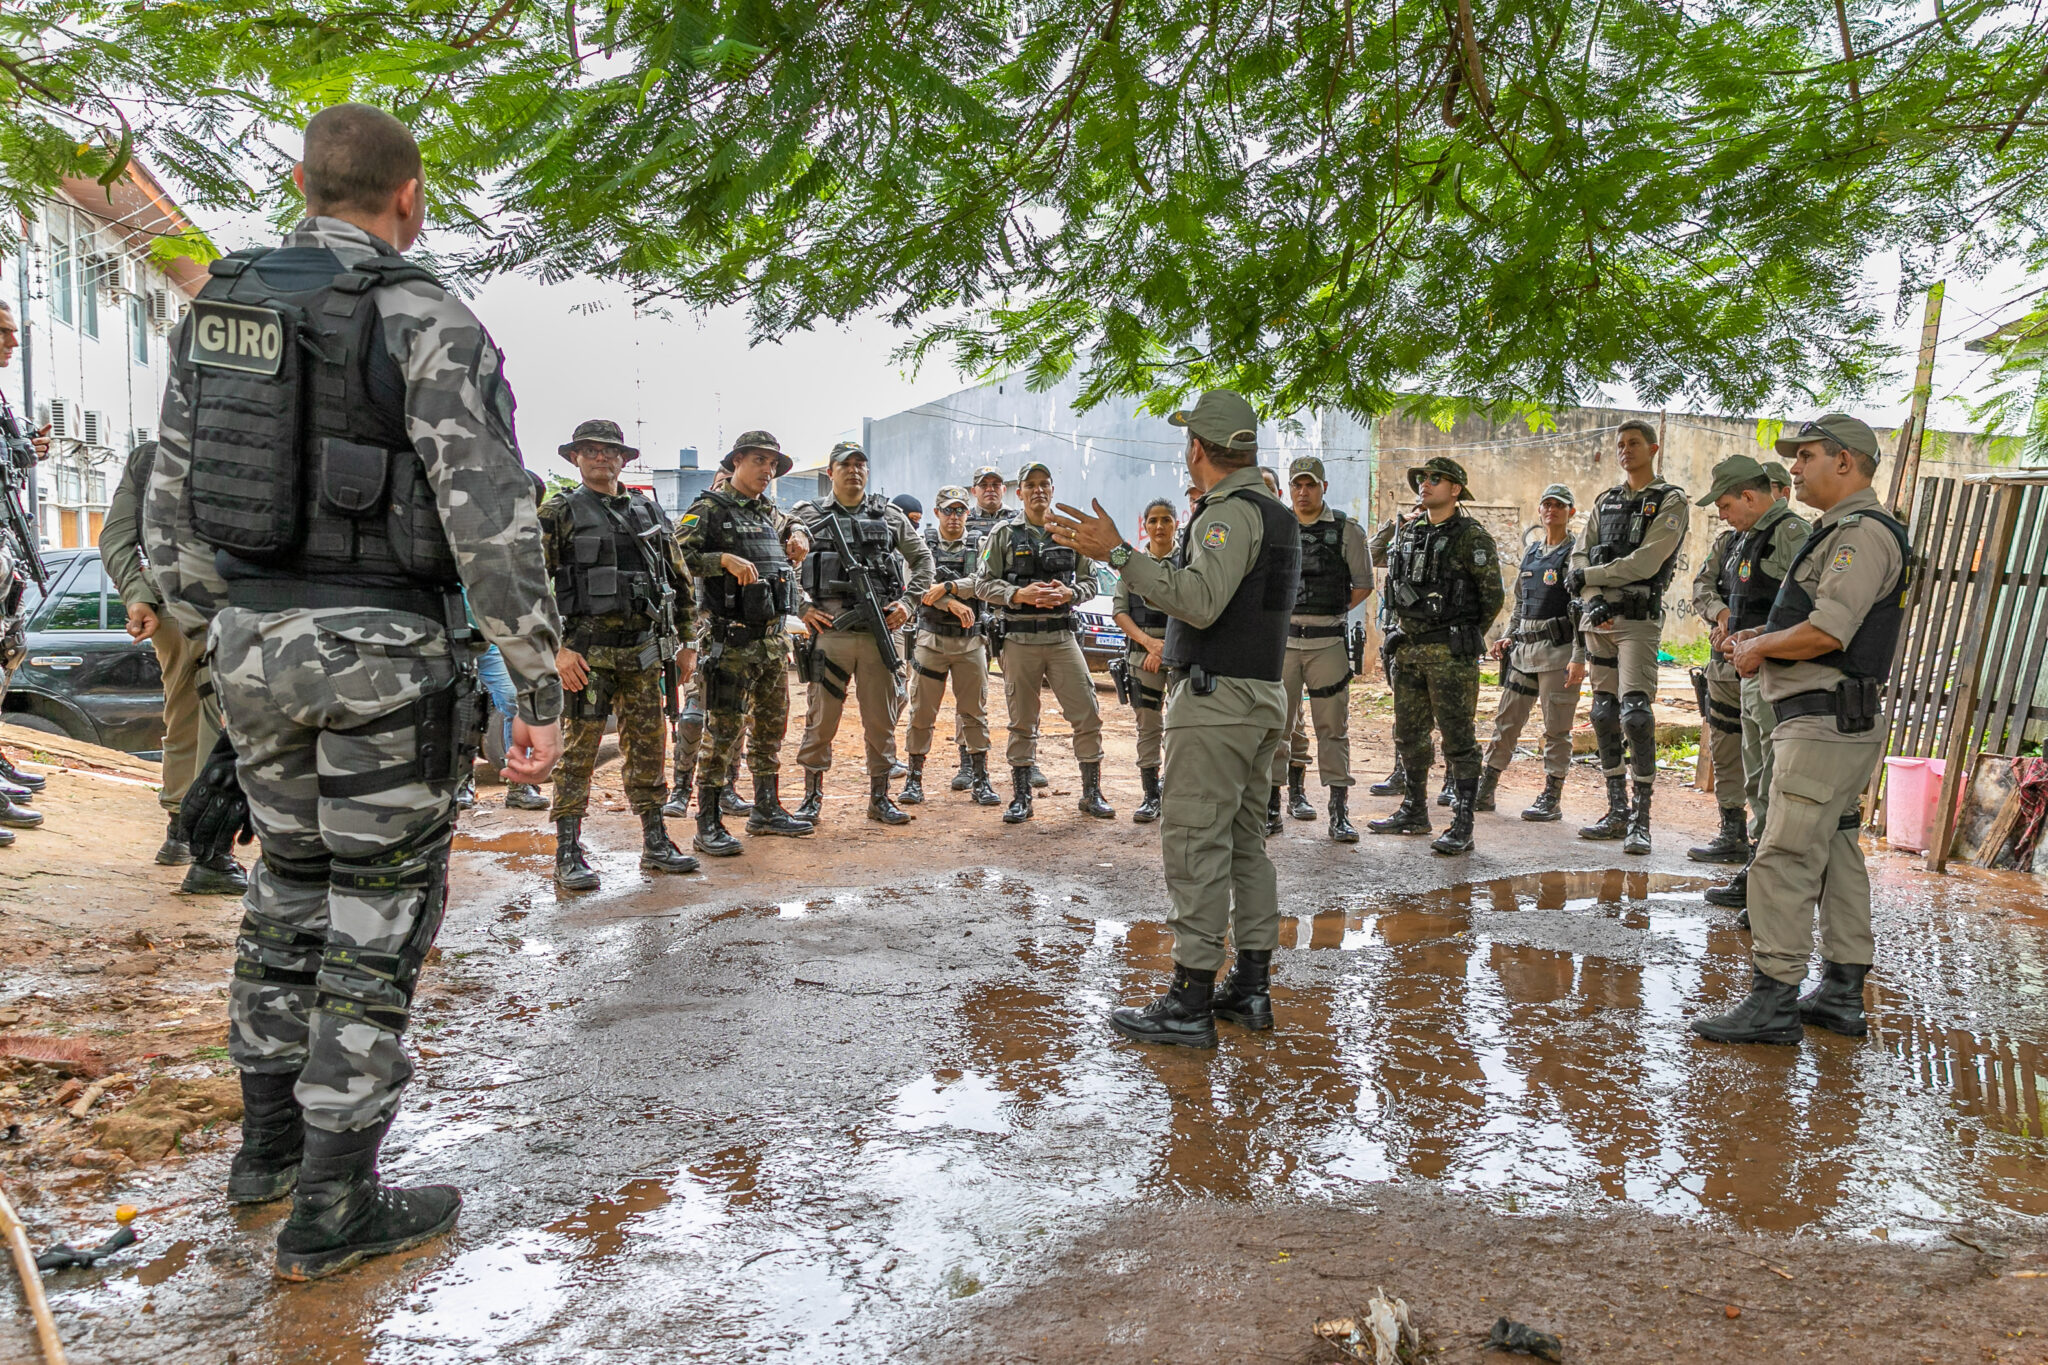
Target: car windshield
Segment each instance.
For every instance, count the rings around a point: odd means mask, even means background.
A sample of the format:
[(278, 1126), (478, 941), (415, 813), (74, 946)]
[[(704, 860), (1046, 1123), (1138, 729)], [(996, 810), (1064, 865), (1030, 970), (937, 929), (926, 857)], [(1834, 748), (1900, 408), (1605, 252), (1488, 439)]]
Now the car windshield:
[(1115, 570), (1105, 565), (1096, 565), (1094, 569), (1097, 581), (1098, 592), (1107, 595), (1112, 594), (1117, 590), (1120, 580)]

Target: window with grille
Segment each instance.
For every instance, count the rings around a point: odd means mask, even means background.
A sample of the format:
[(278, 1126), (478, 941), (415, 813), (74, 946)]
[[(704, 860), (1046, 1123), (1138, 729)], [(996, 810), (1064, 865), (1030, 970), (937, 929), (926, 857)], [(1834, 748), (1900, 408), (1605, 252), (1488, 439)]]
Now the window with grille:
[(49, 216), (47, 239), (49, 259), (47, 288), (52, 317), (68, 324), (75, 322), (75, 269), (69, 237), (69, 215), (53, 208)]
[(150, 362), (150, 343), (151, 329), (148, 314), (147, 299), (138, 292), (130, 295), (127, 301), (128, 325), (130, 334), (132, 357), (135, 364), (146, 367)]

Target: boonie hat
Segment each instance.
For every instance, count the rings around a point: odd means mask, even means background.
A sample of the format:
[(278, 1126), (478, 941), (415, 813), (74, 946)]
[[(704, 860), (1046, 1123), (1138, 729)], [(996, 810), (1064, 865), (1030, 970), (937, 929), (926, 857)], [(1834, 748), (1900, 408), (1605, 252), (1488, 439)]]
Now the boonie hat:
[(729, 473), (733, 471), (736, 457), (745, 451), (756, 449), (772, 451), (778, 455), (776, 478), (787, 474), (794, 464), (792, 458), (783, 453), (777, 440), (769, 431), (756, 429), (744, 432), (736, 439), (731, 449), (721, 460), (719, 467)]
[(1762, 466), (1765, 473), (1775, 487), (1790, 488), (1793, 482), (1789, 471), (1783, 463), (1774, 460), (1765, 462)]
[(1005, 477), (999, 468), (993, 465), (985, 465), (976, 469), (970, 482), (970, 486), (978, 486), (991, 476), (1003, 481)]
[(1020, 488), (1023, 483), (1033, 472), (1042, 471), (1051, 480), (1053, 472), (1046, 463), (1035, 461), (1029, 461), (1022, 465), (1019, 470), (1016, 480)]
[(570, 441), (558, 447), (558, 455), (573, 462), (573, 451), (577, 446), (585, 444), (607, 445), (622, 451), (624, 460), (629, 461), (638, 458), (640, 452), (625, 443), (622, 429), (618, 423), (603, 418), (581, 422), (575, 429)]
[(1256, 452), (1258, 417), (1249, 401), (1234, 391), (1218, 389), (1204, 392), (1192, 409), (1177, 411), (1167, 419), (1172, 425), (1185, 427), (1209, 444), (1239, 452)]
[(1767, 472), (1762, 464), (1752, 457), (1745, 455), (1735, 455), (1714, 465), (1710, 474), (1711, 482), (1704, 501), (1709, 505), (1715, 503), (1719, 497), (1735, 492), (1740, 485), (1767, 478)]
[(1407, 478), (1411, 489), (1419, 493), (1423, 476), (1430, 474), (1440, 475), (1460, 485), (1459, 500), (1470, 500), (1474, 496), (1466, 482), (1466, 473), (1460, 464), (1446, 457), (1438, 456), (1430, 459), (1420, 466), (1410, 468), (1407, 472)]
[(1539, 498), (1539, 504), (1544, 501), (1556, 501), (1569, 508), (1576, 508), (1575, 499), (1570, 489), (1563, 484), (1551, 484), (1543, 490)]
[(1874, 430), (1860, 419), (1846, 413), (1832, 412), (1802, 423), (1796, 429), (1788, 426), (1773, 443), (1777, 453), (1789, 460), (1795, 455), (1799, 445), (1826, 437), (1851, 450), (1873, 458), (1880, 458), (1879, 443)]
[(969, 506), (970, 500), (965, 489), (956, 485), (950, 485), (939, 488), (934, 504), (941, 513), (955, 506), (964, 509)]
[(1289, 481), (1304, 475), (1312, 476), (1319, 482), (1327, 482), (1324, 465), (1320, 458), (1313, 456), (1301, 456), (1294, 459), (1289, 465)]
[(850, 441), (841, 441), (834, 445), (828, 455), (828, 468), (836, 467), (840, 463), (854, 455), (860, 456), (864, 462), (868, 460), (867, 453), (859, 443)]

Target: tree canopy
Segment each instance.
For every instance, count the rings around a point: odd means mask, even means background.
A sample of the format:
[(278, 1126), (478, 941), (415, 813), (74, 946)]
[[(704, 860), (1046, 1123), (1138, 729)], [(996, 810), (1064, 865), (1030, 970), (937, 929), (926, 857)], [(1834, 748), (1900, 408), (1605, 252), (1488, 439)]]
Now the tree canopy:
[(270, 130), (344, 97), (385, 104), (420, 129), (451, 258), (468, 271), (592, 272), (691, 307), (743, 303), (764, 338), (881, 308), (908, 329), (907, 352), (1049, 381), (1084, 366), (1086, 399), (1133, 393), (1160, 408), (1193, 387), (1230, 382), (1277, 412), (1324, 404), (1373, 415), (1419, 391), (1494, 406), (1572, 402), (1603, 382), (1626, 382), (1647, 400), (1735, 409), (1863, 392), (1891, 362), (1878, 340), (1887, 300), (1865, 296), (1861, 264), (1878, 252), (1901, 257), (1909, 286), (1934, 270), (2048, 256), (2048, 32), (2039, 1), (1709, 0), (740, 0), (21, 0), (0, 18), (0, 146), (17, 200), (60, 175), (104, 176), (138, 150), (208, 203), (293, 208)]

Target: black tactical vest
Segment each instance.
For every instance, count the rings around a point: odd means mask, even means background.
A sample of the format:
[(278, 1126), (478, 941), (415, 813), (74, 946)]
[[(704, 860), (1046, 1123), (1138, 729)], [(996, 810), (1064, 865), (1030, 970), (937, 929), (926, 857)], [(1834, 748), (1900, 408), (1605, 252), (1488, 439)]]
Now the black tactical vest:
[(1762, 569), (1763, 562), (1775, 552), (1778, 531), (1798, 518), (1789, 513), (1776, 519), (1767, 527), (1755, 528), (1734, 538), (1723, 565), (1720, 584), (1722, 595), (1729, 605), (1728, 632), (1747, 630), (1763, 625), (1768, 618), (1782, 581), (1766, 576)]
[[(1301, 557), (1301, 524), (1291, 509), (1261, 491), (1257, 494), (1231, 492), (1223, 498), (1241, 497), (1259, 512), (1263, 522), (1261, 551), (1220, 615), (1207, 628), (1199, 630), (1177, 617), (1168, 620), (1162, 654), (1169, 669), (1183, 669), (1198, 665), (1211, 675), (1279, 682), (1282, 676), (1289, 622), (1298, 594)], [(1174, 562), (1177, 568), (1188, 567), (1190, 534), (1199, 518), (1199, 509), (1182, 531)]]
[[(935, 582), (949, 582), (973, 577), (980, 556), (982, 537), (978, 531), (967, 530), (959, 541), (946, 542), (935, 527), (923, 531), (924, 538), (933, 555), (935, 566)], [(920, 603), (918, 609), (918, 628), (942, 635), (959, 636), (969, 633), (973, 627), (963, 627), (952, 612), (941, 607)], [(970, 599), (966, 604), (974, 611), (977, 622), (980, 618), (982, 602)]]
[(1389, 550), (1387, 597), (1396, 617), (1423, 629), (1469, 624), (1476, 620), (1478, 605), (1472, 582), (1467, 574), (1453, 569), (1448, 560), (1455, 528), (1464, 516), (1459, 513), (1438, 524), (1421, 515), (1401, 525)]
[(896, 536), (885, 512), (892, 504), (871, 494), (856, 509), (849, 510), (829, 499), (819, 505), (823, 515), (819, 524), (810, 529), (812, 548), (800, 568), (804, 587), (814, 602), (850, 602), (853, 590), (838, 543), (823, 525), (825, 518), (836, 521), (848, 548), (871, 575), (885, 604), (902, 595), (903, 582), (895, 549)]
[[(1665, 482), (1653, 482), (1637, 493), (1624, 484), (1608, 489), (1596, 499), (1587, 560), (1594, 565), (1607, 564), (1636, 550), (1646, 538), (1647, 532), (1671, 496), (1683, 496), (1682, 490)], [(1679, 555), (1676, 549), (1651, 577), (1618, 587), (1647, 587), (1660, 602), (1675, 573)]]
[(291, 598), (287, 585), (305, 585), (301, 606), (329, 597), (440, 616), (446, 593), (460, 582), (432, 491), (406, 428), (404, 376), (385, 348), (372, 290), (407, 281), (437, 283), (431, 273), (399, 257), (378, 257), (347, 267), (326, 247), (290, 247), (239, 252), (216, 261), (184, 327), (185, 353), (174, 358), (191, 405), (192, 431), (189, 483), (193, 529), (213, 548), (232, 601), (269, 610)]
[(1136, 591), (1127, 591), (1127, 613), (1138, 628), (1154, 638), (1160, 638), (1170, 621), (1166, 613), (1152, 606)]
[[(1045, 529), (1033, 526), (1020, 517), (1008, 523), (1007, 549), (999, 568), (1001, 577), (1014, 588), (1041, 582), (1054, 582), (1076, 589), (1078, 576), (1078, 554), (1070, 548), (1057, 545)], [(1010, 621), (1049, 620), (1071, 621), (1071, 604), (1057, 607), (1037, 607), (1016, 603), (1005, 607)]]
[(742, 587), (730, 574), (704, 575), (698, 578), (699, 603), (705, 611), (716, 618), (751, 626), (765, 626), (797, 611), (796, 579), (769, 508), (726, 490), (707, 491), (692, 509), (706, 527), (706, 551), (733, 555), (753, 564), (759, 576), (756, 583)]
[(1575, 537), (1567, 536), (1557, 547), (1548, 547), (1540, 540), (1525, 550), (1516, 587), (1516, 614), (1524, 626), (1566, 615), (1572, 598), (1564, 583), (1569, 567), (1569, 558), (1575, 547)]
[(1350, 570), (1342, 550), (1348, 521), (1344, 512), (1334, 510), (1332, 519), (1300, 527), (1301, 560), (1300, 581), (1294, 614), (1312, 616), (1343, 616), (1349, 611), (1352, 586)]
[[(1898, 541), (1902, 568), (1894, 586), (1873, 603), (1853, 638), (1842, 648), (1814, 658), (1810, 661), (1837, 669), (1854, 679), (1884, 679), (1889, 676), (1905, 612), (1905, 606), (1912, 579), (1912, 552), (1905, 527), (1886, 512), (1870, 509), (1846, 517), (1825, 530), (1817, 530), (1797, 549), (1764, 625), (1772, 632), (1784, 630), (1809, 619), (1816, 605), (1810, 594), (1797, 581), (1798, 568), (1834, 539), (1834, 533), (1862, 518), (1877, 520)], [(1766, 663), (1782, 667), (1793, 661), (1766, 658)]]
[(1005, 509), (993, 514), (982, 513), (978, 504), (967, 514), (965, 528), (968, 533), (984, 539), (998, 526), (1012, 519), (1016, 515), (1011, 509)]
[(627, 493), (623, 509), (611, 508), (601, 496), (584, 485), (560, 496), (571, 517), (569, 552), (555, 568), (554, 585), (558, 608), (564, 618), (620, 614), (652, 625), (657, 620), (667, 585), (656, 573), (665, 553), (659, 542), (668, 529), (656, 506), (644, 496)]

